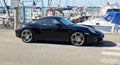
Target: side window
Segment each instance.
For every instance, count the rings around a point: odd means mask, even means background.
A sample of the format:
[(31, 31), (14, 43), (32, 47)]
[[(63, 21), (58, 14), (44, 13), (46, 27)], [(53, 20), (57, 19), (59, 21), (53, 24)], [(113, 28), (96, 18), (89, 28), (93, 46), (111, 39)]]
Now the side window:
[(46, 18), (38, 20), (38, 24), (46, 26), (56, 26), (57, 23), (58, 25), (59, 21), (57, 19), (51, 18)]
[(61, 23), (56, 19), (51, 19), (52, 23), (55, 25)]
[(43, 25), (47, 25), (47, 19), (46, 18), (38, 20), (38, 24)]
[(47, 19), (45, 18), (41, 20), (41, 24), (46, 26), (47, 24)]

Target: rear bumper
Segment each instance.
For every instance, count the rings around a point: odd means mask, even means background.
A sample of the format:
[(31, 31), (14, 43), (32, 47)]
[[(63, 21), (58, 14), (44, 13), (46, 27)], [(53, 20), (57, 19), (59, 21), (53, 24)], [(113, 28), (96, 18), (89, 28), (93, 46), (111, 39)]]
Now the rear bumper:
[(19, 30), (15, 30), (16, 37), (21, 38), (21, 37), (20, 34), (21, 36), (21, 31)]

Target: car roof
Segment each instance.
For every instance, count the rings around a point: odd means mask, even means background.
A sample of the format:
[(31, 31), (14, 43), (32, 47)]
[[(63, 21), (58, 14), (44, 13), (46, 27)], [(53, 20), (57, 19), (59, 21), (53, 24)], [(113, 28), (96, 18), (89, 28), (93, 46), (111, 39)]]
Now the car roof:
[(44, 17), (43, 17), (37, 20), (26, 23), (27, 24), (33, 24), (39, 20), (46, 18), (59, 18), (59, 19), (64, 17), (56, 16), (46, 16)]
[(43, 17), (40, 19), (47, 18), (64, 18), (60, 16), (45, 16), (47, 17)]

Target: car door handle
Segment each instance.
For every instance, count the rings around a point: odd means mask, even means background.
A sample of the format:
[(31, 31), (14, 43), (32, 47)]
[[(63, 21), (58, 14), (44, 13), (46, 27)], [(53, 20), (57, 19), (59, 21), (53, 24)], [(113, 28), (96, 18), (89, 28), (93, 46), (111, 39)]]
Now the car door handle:
[(55, 30), (51, 30), (49, 31), (53, 31)]

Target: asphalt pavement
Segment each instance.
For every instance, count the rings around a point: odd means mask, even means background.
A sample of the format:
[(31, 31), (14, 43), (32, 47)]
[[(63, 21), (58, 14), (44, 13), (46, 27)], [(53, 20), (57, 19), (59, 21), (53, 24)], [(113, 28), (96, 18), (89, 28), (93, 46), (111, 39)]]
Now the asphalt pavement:
[(101, 43), (103, 44), (96, 44), (88, 46), (75, 46), (67, 43), (55, 42), (49, 42), (45, 41), (43, 42), (40, 41), (32, 43), (25, 43), (20, 40), (22, 39), (17, 38), (15, 35), (15, 34), (14, 30), (6, 29), (8, 30), (2, 29), (0, 31), (0, 65), (120, 65), (120, 34), (113, 34), (109, 33), (105, 34), (105, 37), (103, 42)]

